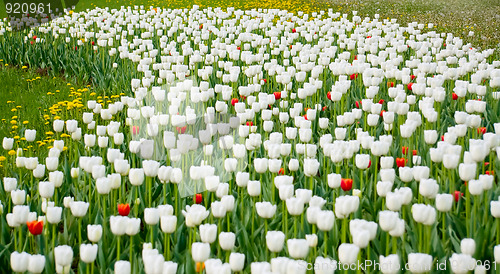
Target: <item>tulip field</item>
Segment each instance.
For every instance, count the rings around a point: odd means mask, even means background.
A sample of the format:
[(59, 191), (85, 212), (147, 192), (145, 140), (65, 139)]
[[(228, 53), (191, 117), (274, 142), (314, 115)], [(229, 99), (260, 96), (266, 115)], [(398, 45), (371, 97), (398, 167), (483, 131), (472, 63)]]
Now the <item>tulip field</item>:
[[(0, 83), (18, 93), (26, 92), (20, 100), (4, 102), (1, 93), (0, 204), (0, 269), (2, 273), (205, 273), (210, 274), (235, 273), (500, 273), (500, 58), (497, 50), (480, 48), (453, 34), (437, 31), (432, 22), (400, 24), (396, 19), (360, 16), (357, 12), (342, 13), (332, 9), (307, 12), (278, 9), (253, 9), (198, 7), (173, 9), (133, 6), (64, 11), (50, 21), (23, 28), (6, 19), (0, 20)], [(12, 79), (12, 70), (20, 77), (18, 86)]]

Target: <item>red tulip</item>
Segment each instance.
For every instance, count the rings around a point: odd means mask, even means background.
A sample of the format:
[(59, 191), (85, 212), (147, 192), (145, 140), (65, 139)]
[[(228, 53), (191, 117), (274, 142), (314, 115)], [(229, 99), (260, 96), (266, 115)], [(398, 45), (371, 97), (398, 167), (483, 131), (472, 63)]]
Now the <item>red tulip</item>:
[(241, 49), (238, 45), (237, 50), (241, 50)]
[(388, 82), (388, 87), (394, 87), (394, 82)]
[(397, 167), (405, 167), (406, 163), (406, 159), (404, 158), (398, 158), (397, 157), (396, 162)]
[(196, 194), (193, 198), (193, 202), (197, 204), (201, 204), (203, 199), (202, 194)]
[(458, 202), (460, 198), (460, 197), (464, 196), (462, 195), (464, 194), (459, 191), (455, 191), (454, 194), (455, 203), (456, 202)]
[(384, 112), (385, 112), (387, 111), (383, 110), (380, 112), (380, 116), (383, 117)]
[(267, 79), (261, 79), (265, 82), (263, 83), (267, 83)]
[(93, 45), (94, 47), (95, 43), (94, 40), (93, 42), (92, 40), (91, 45)]
[(367, 169), (368, 168), (370, 168), (372, 163), (370, 159), (369, 162)]
[(380, 99), (378, 103), (381, 104), (383, 104), (385, 101), (382, 99)]
[(27, 222), (28, 229), (32, 235), (39, 235), (42, 233), (43, 229), (43, 221), (39, 221), (33, 220), (35, 221)]
[(417, 150), (413, 150), (412, 153), (414, 156), (417, 155)]
[(232, 98), (231, 103), (233, 106), (240, 101), (236, 98)]
[(285, 173), (284, 168), (280, 168), (278, 174), (280, 175), (284, 175)]
[(179, 132), (177, 133), (184, 134), (186, 132), (187, 126), (183, 126), (185, 127), (176, 127), (176, 130)]
[(362, 104), (362, 101), (357, 101), (355, 102), (356, 108), (361, 108)]
[(457, 100), (458, 99), (458, 95), (456, 93), (452, 93), (452, 98), (453, 100)]
[(292, 33), (296, 33), (296, 29), (294, 27), (292, 30)]
[(411, 77), (411, 80), (413, 80), (417, 77), (414, 75), (409, 76)]
[(36, 40), (37, 38), (36, 34), (34, 37), (33, 35), (33, 40)]
[(494, 175), (494, 171), (492, 169), (491, 171), (488, 170), (484, 172), (486, 173), (484, 174), (488, 175), (492, 175), (493, 176)]
[(341, 181), (341, 187), (344, 191), (348, 191), (352, 189), (352, 186), (353, 180), (348, 178), (346, 179), (342, 178)]
[(275, 100), (277, 100), (281, 99), (281, 92), (274, 92)]
[(412, 87), (413, 83), (408, 83), (407, 85), (407, 89), (411, 91), (412, 89)]
[(477, 130), (478, 134), (485, 134), (487, 131), (486, 127), (481, 127), (477, 128)]
[(408, 147), (404, 146), (402, 148), (402, 154), (405, 155), (408, 153)]
[(328, 110), (327, 109), (327, 106), (325, 106), (321, 109), (324, 111)]
[(355, 73), (350, 75), (350, 80), (353, 80), (357, 78), (358, 74)]
[(253, 126), (253, 122), (251, 121), (249, 121), (245, 123), (247, 124), (245, 125), (249, 126)]
[(327, 93), (327, 97), (330, 101), (331, 99), (331, 93), (329, 90)]
[(128, 216), (130, 212), (130, 206), (127, 202), (127, 204), (118, 204), (118, 207), (117, 205), (119, 215), (124, 216)]
[(202, 23), (199, 27), (199, 29), (202, 29), (203, 28), (203, 24)]
[(139, 126), (132, 126), (132, 134), (135, 135), (139, 133)]

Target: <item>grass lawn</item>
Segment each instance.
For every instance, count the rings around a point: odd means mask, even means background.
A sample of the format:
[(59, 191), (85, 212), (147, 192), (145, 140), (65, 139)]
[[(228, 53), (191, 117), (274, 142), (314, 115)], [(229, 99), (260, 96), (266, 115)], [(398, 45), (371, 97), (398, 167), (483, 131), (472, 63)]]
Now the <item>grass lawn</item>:
[(38, 146), (50, 143), (51, 138), (52, 124), (47, 121), (58, 117), (63, 119), (79, 109), (82, 105), (78, 104), (83, 96), (90, 95), (89, 89), (84, 86), (75, 87), (76, 81), (42, 75), (37, 71), (20, 68), (8, 67), (2, 60), (0, 71), (0, 82), (2, 85), (0, 88), (0, 139), (6, 136), (15, 137), (18, 141), (22, 141), (24, 129), (35, 129), (39, 132), (40, 136), (47, 136), (44, 142), (36, 144)]

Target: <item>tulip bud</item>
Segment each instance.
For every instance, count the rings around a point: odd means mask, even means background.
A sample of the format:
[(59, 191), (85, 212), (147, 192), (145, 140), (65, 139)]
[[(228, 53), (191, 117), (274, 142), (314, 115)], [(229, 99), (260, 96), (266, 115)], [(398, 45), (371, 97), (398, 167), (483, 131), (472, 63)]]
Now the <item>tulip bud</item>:
[(159, 221), (159, 210), (156, 208), (145, 208), (144, 213), (144, 220), (146, 224), (151, 225), (156, 225)]
[(345, 264), (352, 264), (356, 262), (358, 255), (359, 251), (359, 247), (353, 244), (342, 243), (339, 247), (338, 250), (338, 254), (340, 263)]
[(11, 267), (14, 272), (26, 272), (28, 265), (30, 257), (30, 255), (29, 254), (25, 252), (19, 253), (17, 251), (13, 251), (15, 252), (11, 253), (10, 258)]
[(283, 248), (285, 237), (284, 233), (280, 231), (268, 231), (266, 235), (266, 244), (269, 250), (276, 253), (281, 251)]
[(234, 253), (234, 252), (230, 254), (229, 261), (230, 266), (232, 271), (235, 272), (239, 272), (243, 270), (245, 261), (245, 255), (241, 253)]
[(325, 211), (321, 211), (317, 212), (316, 218), (316, 222), (319, 230), (324, 231), (330, 231), (333, 227), (335, 221), (335, 217), (333, 211), (327, 210), (323, 210)]
[(474, 239), (469, 238), (465, 238), (464, 240), (463, 238), (460, 245), (461, 251), (464, 255), (465, 254), (472, 256), (473, 256), (476, 250), (476, 245)]
[(433, 259), (431, 255), (420, 253), (409, 253), (408, 258), (409, 270), (413, 273), (421, 273), (428, 272), (432, 270), (432, 267)]
[(71, 265), (73, 258), (73, 251), (71, 247), (66, 245), (63, 245), (55, 247), (54, 251), (55, 263), (64, 267), (67, 267)]
[(222, 249), (226, 251), (228, 251), (234, 248), (235, 242), (235, 234), (231, 232), (221, 232), (219, 235), (219, 244)]
[(160, 220), (161, 228), (161, 229), (163, 232), (164, 233), (172, 233), (175, 231), (177, 224), (177, 217), (172, 215), (170, 216), (162, 216)]
[(97, 254), (98, 247), (97, 244), (83, 244), (81, 245), (80, 246), (80, 257), (83, 262), (88, 263), (86, 264), (92, 263), (95, 261)]
[(122, 216), (111, 216), (110, 219), (110, 225), (111, 231), (114, 235), (119, 236), (124, 235), (126, 231), (127, 227), (127, 225), (128, 217)]
[(87, 236), (90, 241), (94, 243), (96, 243), (101, 239), (102, 233), (102, 226), (100, 225), (89, 225), (91, 224), (87, 225)]
[(45, 267), (45, 262), (46, 260), (44, 255), (38, 254), (36, 255), (32, 255), (29, 257), (27, 270), (32, 273), (42, 273)]
[(116, 261), (114, 265), (114, 269), (115, 273), (126, 274), (130, 274), (131, 272), (131, 266), (130, 262), (121, 260), (120, 261)]
[(384, 266), (379, 270), (384, 274), (395, 274), (400, 272), (401, 268), (399, 256), (396, 254), (392, 254), (385, 257), (382, 255), (379, 256), (379, 261), (381, 266)]
[(448, 212), (450, 211), (453, 204), (453, 196), (450, 194), (438, 194), (436, 195), (436, 199), (435, 201), (437, 210), (441, 212)]
[(192, 245), (191, 251), (193, 260), (196, 262), (205, 262), (208, 258), (210, 254), (210, 245), (207, 243), (194, 242)]

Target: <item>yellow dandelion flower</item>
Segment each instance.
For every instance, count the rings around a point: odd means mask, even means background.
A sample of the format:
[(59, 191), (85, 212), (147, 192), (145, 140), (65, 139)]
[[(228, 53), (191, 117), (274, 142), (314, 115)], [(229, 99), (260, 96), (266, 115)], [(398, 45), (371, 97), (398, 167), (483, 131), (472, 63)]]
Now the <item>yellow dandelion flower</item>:
[(18, 128), (18, 127), (19, 126), (15, 125), (13, 126), (12, 127), (13, 131), (14, 130)]
[(26, 141), (26, 139), (27, 138), (24, 137), (20, 138), (21, 140)]
[(20, 138), (20, 136), (14, 136), (14, 137), (12, 138), (16, 140)]
[(6, 160), (6, 157), (4, 156), (0, 156), (0, 162), (2, 162)]
[(26, 125), (30, 122), (28, 121), (23, 121), (23, 124)]
[(15, 150), (11, 150), (7, 153), (11, 156), (12, 156), (16, 155), (16, 151)]

